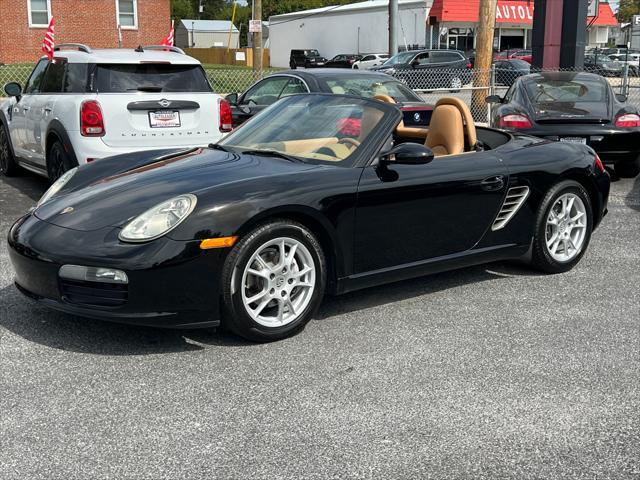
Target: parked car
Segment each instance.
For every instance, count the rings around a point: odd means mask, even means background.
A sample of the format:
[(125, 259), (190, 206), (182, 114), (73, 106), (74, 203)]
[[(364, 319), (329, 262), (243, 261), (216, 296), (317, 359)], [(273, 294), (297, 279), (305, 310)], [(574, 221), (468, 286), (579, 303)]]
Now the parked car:
[(362, 57), (361, 55), (351, 54), (340, 54), (335, 56), (330, 60), (325, 63), (325, 68), (352, 68), (355, 62), (361, 59)]
[(599, 75), (581, 72), (547, 72), (528, 75), (518, 78), (503, 98), (496, 96), (487, 97), (487, 101), (495, 104), (491, 111), (491, 126), (521, 132), (552, 140), (590, 145), (605, 163), (613, 165), (617, 174), (622, 177), (633, 177), (640, 173), (640, 113), (638, 108), (627, 102), (623, 95), (614, 94), (610, 84)]
[(624, 66), (624, 65), (628, 65), (628, 69), (629, 75), (634, 76), (638, 76), (640, 73), (640, 54), (636, 53), (626, 53), (624, 54), (617, 54), (609, 55), (609, 58), (620, 63)]
[(494, 62), (495, 79), (496, 83), (510, 86), (520, 76), (529, 75), (532, 66), (526, 61), (517, 59), (508, 59), (506, 60), (499, 60)]
[(596, 53), (608, 55), (624, 55), (628, 53), (631, 54), (633, 53), (638, 54), (640, 53), (640, 50), (636, 49), (618, 48), (606, 48), (602, 49), (594, 49), (589, 53)]
[(607, 55), (584, 55), (584, 67), (585, 71), (600, 74), (598, 75), (613, 77), (621, 76), (623, 69), (623, 64), (611, 58)]
[(395, 131), (402, 125), (402, 113), (393, 105), (372, 99), (328, 94), (306, 94), (285, 97), (210, 148), (138, 153), (80, 167), (66, 173), (47, 191), (34, 210), (18, 220), (8, 233), (8, 249), (18, 290), (45, 306), (72, 314), (120, 322), (179, 328), (208, 327), (221, 324), (251, 341), (271, 341), (295, 334), (310, 320), (326, 293), (339, 294), (371, 286), (494, 260), (524, 259), (543, 272), (554, 273), (571, 270), (585, 253), (593, 230), (599, 225), (606, 211), (610, 179), (595, 153), (585, 145), (565, 144), (475, 126), (468, 108), (459, 98), (441, 98), (435, 108), (429, 132), (419, 143), (398, 138)]
[(175, 47), (140, 47), (135, 50), (121, 49), (93, 50), (85, 45), (58, 45), (52, 63), (45, 57), (39, 60), (23, 88), (18, 83), (8, 83), (3, 90), (10, 98), (0, 104), (0, 173), (9, 176), (15, 174), (19, 166), (55, 180), (71, 168), (106, 157), (129, 152), (167, 147), (185, 147), (206, 145), (219, 139), (232, 128), (231, 109), (221, 97), (213, 92), (200, 62)]
[(385, 62), (382, 66), (373, 68), (373, 70), (383, 72), (394, 76), (406, 84), (411, 88), (418, 89), (449, 88), (453, 91), (458, 90), (471, 81), (471, 63), (461, 51), (455, 50), (421, 50), (398, 53)]
[(290, 68), (295, 69), (298, 67), (311, 68), (324, 67), (327, 60), (319, 54), (318, 50), (312, 49), (305, 50), (291, 50), (290, 55)]
[(353, 63), (353, 69), (370, 69), (374, 67), (382, 65), (389, 57), (389, 55), (385, 53), (381, 53), (377, 54), (367, 54), (363, 55), (361, 59), (358, 60)]
[(428, 127), (433, 107), (423, 102), (422, 98), (398, 80), (381, 73), (358, 70), (326, 69), (314, 69), (279, 72), (268, 76), (257, 82), (242, 94), (231, 94), (225, 98), (232, 107), (234, 128), (280, 99), (294, 94), (307, 93), (322, 93), (347, 94), (365, 97), (385, 96), (390, 98), (403, 110), (405, 117), (404, 121), (407, 126), (423, 128)]
[(499, 52), (494, 55), (494, 60), (500, 60), (515, 59), (522, 60), (530, 64), (532, 63), (532, 51), (527, 49), (517, 49), (513, 50), (507, 50)]

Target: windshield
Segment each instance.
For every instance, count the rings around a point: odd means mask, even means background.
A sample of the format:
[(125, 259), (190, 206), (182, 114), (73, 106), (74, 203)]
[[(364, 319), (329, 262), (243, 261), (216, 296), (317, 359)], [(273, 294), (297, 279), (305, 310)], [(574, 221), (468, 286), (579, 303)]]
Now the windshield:
[(607, 101), (607, 96), (605, 84), (596, 80), (543, 80), (539, 81), (530, 81), (526, 83), (526, 91), (528, 96), (533, 103), (566, 102), (574, 103), (587, 102), (602, 102)]
[(416, 52), (403, 52), (395, 55), (387, 60), (383, 65), (390, 65), (403, 64), (407, 63), (415, 56)]
[(101, 93), (121, 93), (141, 91), (158, 92), (210, 92), (212, 91), (201, 65), (144, 64), (98, 64), (95, 73), (95, 90)]
[(394, 80), (388, 80), (384, 81), (379, 78), (374, 78), (346, 76), (345, 77), (327, 80), (326, 83), (334, 94), (346, 94), (370, 98), (379, 95), (387, 95), (392, 97), (397, 102), (420, 102), (424, 101), (411, 90), (398, 81)]
[(329, 162), (343, 166), (352, 166), (354, 155), (369, 138), (384, 117), (384, 111), (390, 107), (381, 102), (341, 96), (312, 94), (286, 97), (261, 112), (221, 141), (219, 145), (241, 152), (251, 150), (275, 151), (300, 160), (315, 163)]

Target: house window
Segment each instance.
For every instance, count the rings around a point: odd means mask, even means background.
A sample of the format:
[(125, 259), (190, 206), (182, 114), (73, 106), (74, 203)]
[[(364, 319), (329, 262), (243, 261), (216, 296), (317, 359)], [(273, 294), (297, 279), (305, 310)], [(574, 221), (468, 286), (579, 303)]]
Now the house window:
[(51, 17), (51, 11), (50, 0), (27, 0), (29, 23), (29, 27), (47, 27)]
[(118, 20), (118, 23), (122, 29), (136, 29), (138, 25), (137, 14), (137, 0), (116, 0), (116, 4)]

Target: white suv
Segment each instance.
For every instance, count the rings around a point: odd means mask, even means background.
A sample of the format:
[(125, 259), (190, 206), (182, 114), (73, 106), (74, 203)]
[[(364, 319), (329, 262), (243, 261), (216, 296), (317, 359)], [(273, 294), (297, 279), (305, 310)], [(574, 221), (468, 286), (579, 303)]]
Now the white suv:
[(218, 141), (232, 126), (232, 114), (228, 103), (215, 94), (200, 63), (178, 48), (161, 46), (139, 47), (135, 50), (115, 49), (93, 50), (81, 44), (64, 44), (57, 47), (53, 63), (43, 58), (36, 64), (23, 90), (18, 83), (5, 84), (5, 93), (11, 97), (0, 104), (0, 173), (11, 176), (19, 165), (54, 180), (72, 167), (106, 157), (134, 151), (179, 147), (204, 146)]

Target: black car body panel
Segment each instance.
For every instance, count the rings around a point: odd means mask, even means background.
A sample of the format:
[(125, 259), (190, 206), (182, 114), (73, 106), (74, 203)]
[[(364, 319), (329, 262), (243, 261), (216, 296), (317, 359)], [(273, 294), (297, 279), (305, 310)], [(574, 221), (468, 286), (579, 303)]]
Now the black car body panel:
[[(623, 161), (635, 161), (640, 153), (640, 127), (624, 128), (616, 127), (614, 119), (625, 114), (640, 114), (637, 108), (626, 102), (621, 102), (617, 99), (608, 82), (595, 74), (571, 72), (546, 72), (519, 77), (505, 96), (502, 103), (494, 104), (491, 110), (491, 126), (496, 127), (500, 126), (500, 118), (512, 114), (526, 115), (531, 122), (532, 128), (518, 130), (523, 133), (557, 141), (562, 141), (582, 139), (597, 152), (604, 163), (613, 164)], [(527, 94), (524, 86), (525, 82), (539, 79), (563, 79), (579, 81), (601, 81), (606, 89), (606, 100), (598, 102), (572, 102), (552, 101), (534, 103)]]
[[(534, 229), (534, 216), (547, 190), (563, 177), (580, 181), (591, 196), (596, 227), (606, 210), (610, 176), (594, 167), (595, 155), (587, 146), (565, 144), (479, 127), (476, 131), (486, 150), (441, 158), (423, 165), (388, 165), (377, 160), (387, 149), (402, 115), (395, 106), (368, 99), (345, 97), (339, 101), (359, 101), (383, 114), (366, 144), (356, 150), (347, 167), (322, 161), (292, 161), (286, 158), (224, 150), (225, 140), (217, 148), (136, 153), (103, 159), (82, 167), (54, 197), (17, 221), (9, 231), (8, 246), (19, 290), (51, 308), (80, 315), (122, 322), (169, 327), (204, 327), (218, 324), (220, 317), (221, 270), (230, 248), (203, 250), (199, 246), (202, 239), (244, 235), (266, 219), (285, 218), (305, 224), (320, 240), (329, 264), (328, 293), (337, 294), (373, 285), (494, 260), (522, 257), (529, 250)], [(119, 237), (124, 224), (145, 210), (177, 194), (196, 194), (198, 206), (183, 223), (159, 238), (141, 243), (123, 242)], [(103, 291), (95, 283), (70, 285), (57, 274), (63, 264), (120, 269), (130, 277), (126, 289)], [(531, 195), (507, 227), (494, 231), (491, 227), (509, 187), (530, 186)], [(334, 95), (306, 95), (281, 100), (288, 104), (318, 97), (335, 99)], [(487, 188), (482, 180), (499, 176), (504, 180), (497, 188)], [(272, 121), (267, 111), (250, 122)], [(103, 299), (120, 301), (117, 305), (105, 304)], [(285, 108), (283, 102), (271, 108)]]

